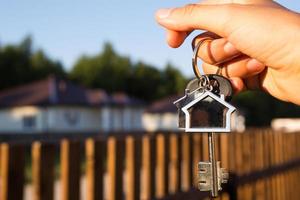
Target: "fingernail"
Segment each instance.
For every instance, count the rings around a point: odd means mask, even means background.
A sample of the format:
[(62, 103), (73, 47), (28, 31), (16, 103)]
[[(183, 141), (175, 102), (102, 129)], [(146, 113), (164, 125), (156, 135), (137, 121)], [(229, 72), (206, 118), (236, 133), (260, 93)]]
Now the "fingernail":
[(240, 52), (229, 42), (227, 42), (224, 46), (224, 51), (229, 54), (235, 54)]
[(169, 16), (172, 9), (161, 9), (156, 12), (156, 16), (161, 19), (167, 18)]

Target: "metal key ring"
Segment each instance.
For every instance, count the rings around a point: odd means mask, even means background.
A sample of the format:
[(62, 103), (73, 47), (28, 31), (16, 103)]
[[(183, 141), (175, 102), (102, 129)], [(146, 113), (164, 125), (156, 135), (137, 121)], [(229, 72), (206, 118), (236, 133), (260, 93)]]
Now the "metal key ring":
[[(200, 79), (201, 76), (206, 74), (201, 74), (200, 70), (199, 70), (197, 62), (198, 58), (198, 53), (200, 48), (203, 43), (207, 41), (211, 41), (211, 39), (209, 38), (205, 38), (199, 42), (195, 47), (192, 45), (194, 51), (193, 53), (192, 64), (194, 73), (196, 77)], [(194, 43), (194, 42), (196, 38), (195, 38), (192, 43), (193, 45)], [(203, 67), (202, 70), (203, 72)]]

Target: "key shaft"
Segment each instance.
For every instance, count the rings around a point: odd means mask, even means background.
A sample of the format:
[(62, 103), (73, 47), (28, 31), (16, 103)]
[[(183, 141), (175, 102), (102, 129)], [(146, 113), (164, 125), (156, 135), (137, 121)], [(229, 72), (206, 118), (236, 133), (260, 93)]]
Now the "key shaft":
[(218, 169), (215, 152), (215, 142), (214, 133), (212, 132), (210, 133), (208, 133), (209, 152), (209, 160), (211, 164), (212, 184), (212, 188), (211, 193), (212, 197), (217, 197), (218, 195)]

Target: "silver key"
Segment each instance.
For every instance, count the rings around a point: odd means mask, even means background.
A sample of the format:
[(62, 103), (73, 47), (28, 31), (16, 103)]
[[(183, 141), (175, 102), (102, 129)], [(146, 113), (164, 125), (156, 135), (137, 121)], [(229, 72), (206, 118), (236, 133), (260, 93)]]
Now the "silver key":
[[(219, 87), (223, 87), (223, 90), (213, 90), (209, 76), (203, 76), (202, 79), (197, 80), (190, 83), (187, 88), (185, 96), (174, 102), (178, 108), (179, 118), (179, 127), (185, 129), (186, 132), (208, 133), (209, 153), (209, 162), (198, 162), (198, 169), (199, 181), (198, 186), (200, 191), (210, 191), (212, 197), (218, 197), (218, 192), (222, 189), (220, 184), (226, 183), (228, 179), (228, 172), (220, 166), (220, 162), (216, 160), (215, 153), (215, 147), (214, 134), (217, 132), (230, 132), (231, 128), (231, 121), (230, 123), (231, 114), (234, 112), (235, 108), (225, 100), (225, 97), (222, 91), (226, 91), (224, 88), (229, 91), (232, 90), (231, 85), (223, 85), (228, 82), (219, 82)], [(197, 85), (195, 87), (191, 84)], [(219, 91), (219, 93), (215, 92)]]
[(202, 191), (211, 191), (211, 196), (213, 197), (217, 197), (220, 190), (222, 190), (221, 185), (223, 183), (227, 183), (228, 179), (228, 173), (225, 169), (220, 167), (220, 161), (216, 161), (215, 154), (215, 148), (214, 133), (213, 132), (209, 133), (208, 132), (209, 152), (209, 162), (199, 162), (198, 167), (199, 185), (199, 190)]
[(220, 166), (220, 162), (216, 161), (215, 152), (215, 146), (214, 133), (220, 132), (222, 133), (231, 131), (231, 114), (235, 111), (235, 107), (228, 102), (231, 98), (233, 91), (230, 81), (224, 77), (219, 75), (205, 75), (200, 73), (204, 70), (199, 70), (197, 64), (198, 52), (200, 47), (205, 40), (201, 40), (194, 48), (194, 55), (192, 60), (193, 66), (193, 70), (197, 78), (193, 80), (188, 84), (183, 97), (174, 102), (178, 109), (178, 127), (185, 130), (187, 132), (208, 133), (209, 153), (209, 162), (198, 162), (198, 174), (199, 178), (198, 185), (200, 191), (210, 191), (212, 197), (218, 197), (218, 192), (222, 189), (220, 184), (228, 182), (228, 172)]

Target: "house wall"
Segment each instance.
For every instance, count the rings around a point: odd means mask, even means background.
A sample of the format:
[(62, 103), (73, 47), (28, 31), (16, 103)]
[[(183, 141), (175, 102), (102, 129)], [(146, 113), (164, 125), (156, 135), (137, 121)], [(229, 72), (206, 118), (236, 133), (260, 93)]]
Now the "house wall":
[(104, 107), (100, 110), (103, 110), (101, 111), (102, 127), (103, 131), (108, 131), (112, 130), (112, 123), (110, 119), (111, 113), (109, 112), (111, 112), (109, 107)]
[[(23, 132), (33, 133), (46, 132), (56, 133), (67, 132), (96, 132), (103, 131), (107, 132), (112, 131), (135, 131), (143, 129), (142, 122), (143, 107), (107, 107), (107, 106), (99, 108), (94, 107), (62, 106), (57, 106), (45, 108), (30, 106), (25, 106), (8, 109), (4, 109), (0, 110), (0, 132), (10, 132), (14, 133)], [(24, 120), (25, 117), (34, 118), (34, 126), (30, 127), (25, 127)], [(29, 118), (29, 123), (31, 122)]]
[(45, 116), (46, 120), (48, 120), (48, 127), (44, 127), (50, 132), (69, 132), (76, 131), (80, 132), (85, 131), (96, 132), (101, 130), (102, 128), (101, 112), (100, 108), (94, 108), (86, 107), (88, 108), (80, 107), (53, 107), (44, 109), (44, 114), (49, 116)]
[(178, 130), (178, 125), (177, 127), (178, 122), (178, 118), (177, 113), (165, 113), (161, 114), (151, 113), (144, 113), (143, 115), (142, 122), (145, 129), (146, 130), (151, 132), (152, 131), (164, 130), (166, 131), (170, 130), (175, 131), (173, 130)]
[(116, 132), (121, 131), (135, 131), (144, 130), (143, 123), (142, 125), (142, 120), (144, 109), (143, 107), (124, 106), (126, 107), (107, 107), (103, 109), (102, 108), (103, 129), (105, 131), (112, 131)]
[[(26, 106), (22, 107), (18, 107), (10, 109), (4, 109), (0, 110), (0, 132), (27, 132), (31, 133), (42, 132), (69, 132), (96, 131), (100, 131), (102, 126), (101, 113), (100, 108), (69, 107), (60, 106), (56, 107), (44, 108), (32, 106)], [(29, 117), (34, 118), (34, 126), (30, 127), (26, 127), (24, 123), (24, 118)]]
[[(19, 107), (8, 109), (4, 109), (0, 110), (0, 131), (3, 132), (30, 132), (34, 133), (40, 131), (42, 131), (43, 127), (43, 112), (40, 108), (33, 106), (25, 106), (23, 107)], [(31, 116), (35, 116), (36, 123), (36, 127), (33, 129), (24, 127), (23, 122), (24, 117), (29, 117)]]
[(276, 131), (291, 132), (299, 132), (300, 130), (300, 119), (298, 118), (276, 118), (271, 121), (271, 128)]

